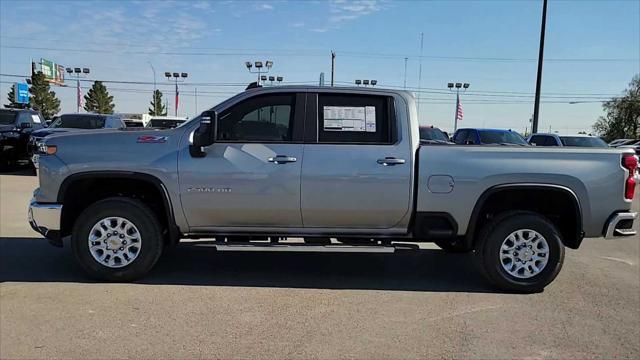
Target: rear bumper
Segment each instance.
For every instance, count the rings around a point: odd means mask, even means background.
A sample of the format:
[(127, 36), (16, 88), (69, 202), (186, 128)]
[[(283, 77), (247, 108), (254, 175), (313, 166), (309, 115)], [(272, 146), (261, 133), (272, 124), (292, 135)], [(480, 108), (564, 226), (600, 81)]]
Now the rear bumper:
[(616, 238), (636, 235), (636, 231), (634, 227), (636, 218), (638, 214), (635, 212), (621, 212), (612, 215), (605, 226), (604, 235), (605, 239), (612, 239)]
[(32, 229), (46, 237), (53, 245), (62, 246), (60, 235), (60, 228), (62, 205), (53, 203), (39, 203), (33, 199), (30, 202), (28, 212), (28, 221), (32, 228)]

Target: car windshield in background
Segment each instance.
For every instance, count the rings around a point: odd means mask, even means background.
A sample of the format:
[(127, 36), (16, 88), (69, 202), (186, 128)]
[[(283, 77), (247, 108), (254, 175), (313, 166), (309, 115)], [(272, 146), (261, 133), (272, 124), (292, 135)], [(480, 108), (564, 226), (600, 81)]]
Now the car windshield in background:
[(423, 140), (427, 140), (442, 141), (447, 142), (449, 141), (442, 131), (436, 128), (422, 128), (421, 126), (420, 131), (420, 139)]
[(510, 131), (501, 131), (483, 130), (479, 131), (481, 142), (483, 144), (508, 144), (521, 145), (525, 146), (529, 145), (524, 138), (520, 135), (514, 132)]
[(89, 129), (95, 129), (104, 128), (105, 124), (105, 118), (100, 116), (67, 115), (63, 115), (49, 126), (51, 128), (66, 128)]
[(0, 111), (0, 125), (11, 125), (15, 124), (15, 120), (17, 112), (11, 111)]
[(150, 121), (150, 125), (151, 127), (164, 128), (174, 128), (185, 122), (184, 120), (180, 120), (158, 119), (151, 119)]
[(602, 139), (595, 137), (589, 137), (567, 136), (561, 136), (560, 138), (562, 143), (564, 146), (581, 147), (609, 147)]

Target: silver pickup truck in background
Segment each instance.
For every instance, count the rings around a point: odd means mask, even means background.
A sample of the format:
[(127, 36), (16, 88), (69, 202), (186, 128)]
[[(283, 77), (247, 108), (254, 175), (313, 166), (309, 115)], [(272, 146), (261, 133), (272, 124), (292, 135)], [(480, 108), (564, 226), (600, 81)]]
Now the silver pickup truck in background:
[[(69, 133), (46, 137), (38, 146), (40, 157), (39, 185), (29, 206), (29, 224), (58, 247), (68, 235), (76, 259), (91, 276), (110, 281), (129, 281), (149, 273), (166, 246), (185, 238), (212, 238), (218, 250), (389, 252), (421, 242), (434, 242), (449, 253), (474, 251), (487, 279), (505, 291), (539, 292), (556, 277), (562, 266), (565, 247), (578, 249), (584, 237), (614, 238), (633, 235), (636, 214), (630, 211), (635, 188), (637, 160), (632, 150), (436, 144), (421, 144), (415, 101), (410, 92), (381, 89), (290, 86), (250, 89), (229, 99), (174, 129), (130, 132), (118, 130), (78, 134)], [(301, 244), (282, 239), (292, 237), (305, 239)]]

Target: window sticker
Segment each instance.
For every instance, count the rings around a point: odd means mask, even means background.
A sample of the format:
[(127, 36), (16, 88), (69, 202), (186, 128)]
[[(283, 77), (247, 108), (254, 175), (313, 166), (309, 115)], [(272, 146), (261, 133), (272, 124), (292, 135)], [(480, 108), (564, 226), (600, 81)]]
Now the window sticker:
[(39, 123), (37, 124), (41, 123), (40, 117), (37, 115), (31, 115), (32, 119), (32, 121), (35, 123)]
[(325, 131), (343, 131), (366, 132), (375, 132), (376, 128), (375, 107), (371, 106), (363, 107), (329, 106), (323, 106), (324, 118), (324, 122), (323, 127)]

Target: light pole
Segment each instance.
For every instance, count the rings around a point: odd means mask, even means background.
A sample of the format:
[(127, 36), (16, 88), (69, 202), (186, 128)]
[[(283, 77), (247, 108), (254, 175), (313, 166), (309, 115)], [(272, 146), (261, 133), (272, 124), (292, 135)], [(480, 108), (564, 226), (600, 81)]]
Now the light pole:
[(547, 0), (543, 0), (543, 7), (541, 27), (539, 49), (538, 65), (537, 70), (536, 89), (534, 103), (534, 108), (532, 128), (532, 133), (537, 133), (538, 129), (540, 96), (541, 89), (542, 73), (543, 64), (544, 46), (546, 24), (547, 4)]
[(179, 102), (179, 97), (178, 82), (180, 81), (184, 81), (188, 76), (188, 74), (184, 72), (180, 73), (176, 72), (170, 73), (172, 72), (165, 72), (165, 76), (167, 77), (168, 81), (174, 81), (175, 83), (175, 108), (174, 113), (177, 118), (177, 114)]
[[(258, 84), (259, 86), (262, 80), (263, 80), (267, 81), (265, 76), (261, 76), (262, 73), (268, 73), (270, 69), (271, 69), (273, 65), (273, 61), (269, 60), (265, 61), (264, 66), (262, 61), (256, 61), (253, 63), (248, 61), (244, 63), (247, 69), (250, 73), (254, 73), (258, 74)], [(251, 70), (254, 65), (257, 70), (258, 71), (253, 71)], [(265, 69), (267, 70), (263, 70), (263, 65)]]
[(454, 113), (454, 133), (457, 129), (457, 125), (458, 121), (462, 119), (462, 115), (459, 111), (460, 105), (460, 99), (459, 95), (461, 87), (462, 88), (464, 93), (465, 90), (469, 88), (470, 84), (468, 83), (448, 83), (447, 86), (448, 87), (450, 91), (455, 91), (456, 93), (456, 101)]
[(153, 65), (149, 60), (148, 63), (149, 64), (151, 68), (153, 73), (154, 85), (154, 95), (156, 90), (157, 89), (156, 84), (156, 74), (155, 69)]
[(81, 105), (81, 95), (79, 79), (82, 77), (86, 77), (90, 72), (90, 68), (81, 68), (77, 67), (73, 68), (68, 67), (65, 69), (69, 76), (74, 77), (76, 78), (77, 86), (77, 111), (75, 112), (79, 113)]

